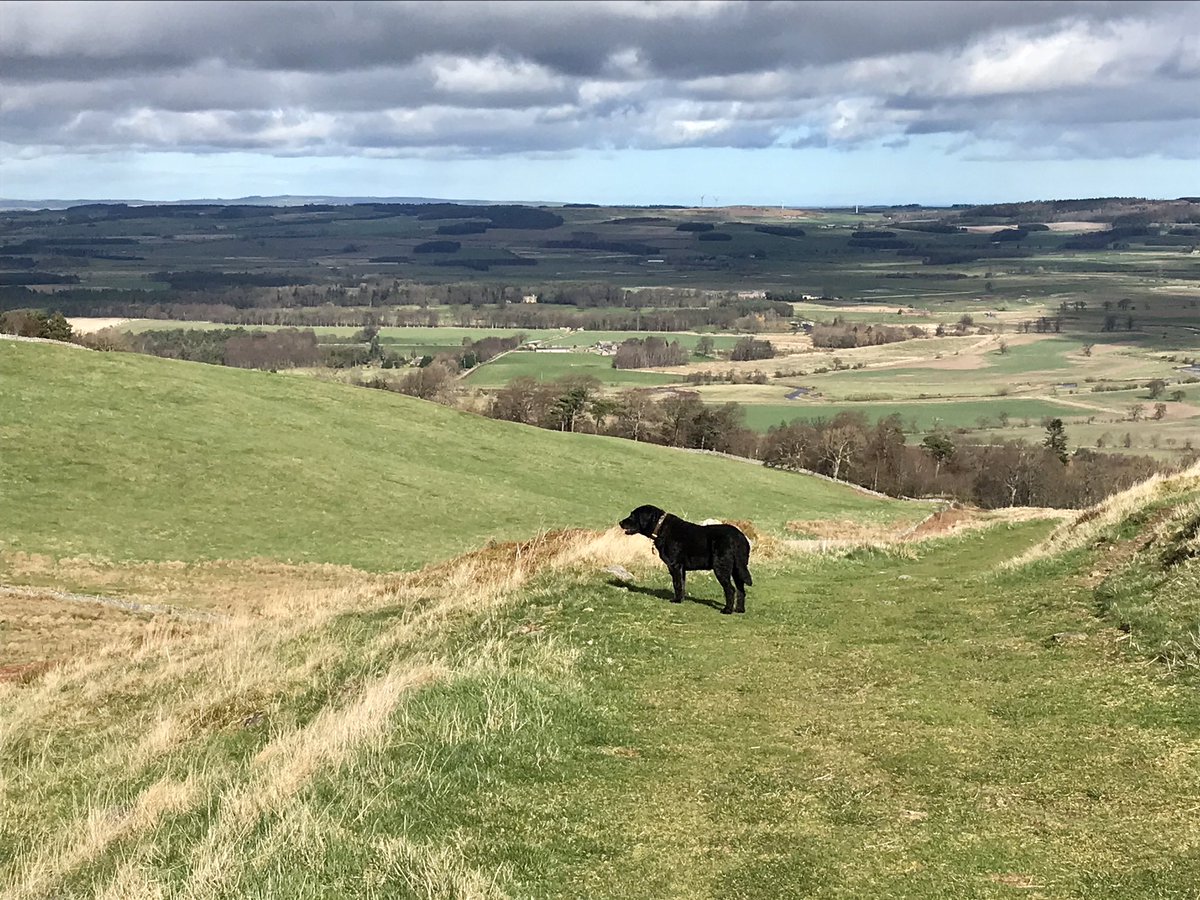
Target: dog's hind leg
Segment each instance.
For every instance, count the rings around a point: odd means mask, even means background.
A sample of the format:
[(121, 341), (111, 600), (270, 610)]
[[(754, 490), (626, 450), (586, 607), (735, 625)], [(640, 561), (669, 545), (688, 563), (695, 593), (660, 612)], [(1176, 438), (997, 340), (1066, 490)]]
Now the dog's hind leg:
[(674, 595), (671, 602), (676, 603), (681, 603), (685, 595), (686, 571), (681, 568), (671, 568), (670, 572), (672, 577), (674, 591)]
[(736, 611), (735, 604), (735, 592), (732, 578), (730, 572), (722, 569), (715, 569), (714, 574), (721, 585), (725, 596), (725, 607), (720, 611), (724, 614), (730, 614)]
[(732, 576), (736, 589), (736, 605), (735, 612), (740, 613), (745, 613), (745, 600), (746, 596), (745, 587), (745, 583), (739, 567), (735, 567), (733, 571)]

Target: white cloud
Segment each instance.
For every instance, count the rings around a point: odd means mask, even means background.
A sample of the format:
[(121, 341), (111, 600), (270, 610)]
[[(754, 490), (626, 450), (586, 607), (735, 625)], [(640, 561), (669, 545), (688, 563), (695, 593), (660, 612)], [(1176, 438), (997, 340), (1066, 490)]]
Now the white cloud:
[(1031, 141), (1063, 156), (1141, 152), (1194, 156), (1200, 108), (1200, 3), (750, 3), (729, 1), (687, 3), (337, 3), (7, 4), (0, 39), (0, 128), (10, 146), (85, 153), (137, 146), (215, 151), (251, 147), (282, 154), (423, 153), (439, 145), (446, 154), (538, 153), (602, 147), (759, 146), (797, 142), (838, 146), (904, 141), (911, 134), (944, 133), (968, 149), (975, 142)]
[(429, 60), (434, 86), (440, 90), (453, 95), (519, 94), (536, 95), (561, 88), (566, 81), (545, 67), (523, 60), (506, 59), (495, 54), (478, 59), (459, 57), (439, 57)]

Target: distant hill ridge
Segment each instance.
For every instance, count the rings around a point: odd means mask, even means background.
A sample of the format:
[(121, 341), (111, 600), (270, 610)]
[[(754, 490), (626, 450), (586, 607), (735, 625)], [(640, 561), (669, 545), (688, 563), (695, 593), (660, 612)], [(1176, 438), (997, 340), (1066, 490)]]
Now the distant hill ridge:
[(91, 205), (166, 206), (207, 205), (254, 205), (287, 207), (314, 204), (353, 205), (363, 203), (393, 203), (426, 204), (450, 203), (472, 205), (495, 205), (503, 203), (522, 203), (534, 205), (544, 205), (536, 201), (504, 201), (418, 197), (337, 196), (323, 195), (275, 195), (269, 196), (252, 195), (243, 197), (226, 199), (208, 198), (169, 200), (115, 199), (47, 199), (25, 200), (0, 198), (0, 210), (52, 210)]

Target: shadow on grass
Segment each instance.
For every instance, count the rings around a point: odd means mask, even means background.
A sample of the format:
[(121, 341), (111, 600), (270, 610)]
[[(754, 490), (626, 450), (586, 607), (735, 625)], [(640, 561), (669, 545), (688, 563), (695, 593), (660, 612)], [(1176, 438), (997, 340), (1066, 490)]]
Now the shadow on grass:
[[(670, 601), (674, 595), (672, 590), (659, 588), (655, 589), (643, 587), (615, 578), (611, 578), (606, 582), (611, 586), (624, 589), (632, 593), (641, 594)], [(685, 590), (685, 599), (697, 604), (704, 605), (716, 610), (721, 610), (724, 606), (723, 601), (689, 596)]]

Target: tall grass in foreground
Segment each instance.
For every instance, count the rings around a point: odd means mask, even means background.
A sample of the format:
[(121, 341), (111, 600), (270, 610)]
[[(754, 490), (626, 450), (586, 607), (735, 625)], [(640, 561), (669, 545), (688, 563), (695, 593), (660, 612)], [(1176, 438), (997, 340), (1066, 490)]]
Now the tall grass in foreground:
[[(419, 734), (421, 748), (461, 748), (496, 732), (519, 733), (536, 745), (547, 739), (508, 696), (516, 689), (569, 695), (572, 651), (551, 640), (514, 638), (500, 630), (498, 610), (531, 576), (585, 561), (639, 566), (650, 559), (644, 543), (615, 532), (547, 534), (529, 542), (494, 546), (414, 575), (385, 578), (362, 577), (343, 588), (278, 589), (247, 604), (260, 612), (213, 623), (153, 622), (139, 639), (56, 667), (28, 686), (0, 683), (0, 794), (5, 812), (0, 825), (0, 883), (6, 897), (204, 897), (268, 893), (281, 876), (282, 857), (324, 852), (344, 837), (347, 823), (323, 819), (321, 790), (372, 783), (384, 775), (380, 755)], [(377, 838), (364, 879), (368, 895), (393, 896), (399, 887), (432, 896), (489, 896), (492, 876), (470, 871), (453, 848), (420, 846), (403, 836)], [(422, 749), (400, 774), (418, 786), (429, 776)], [(304, 897), (303, 877), (292, 872), (285, 894)], [(535, 754), (554, 755), (554, 746), (535, 747)]]

